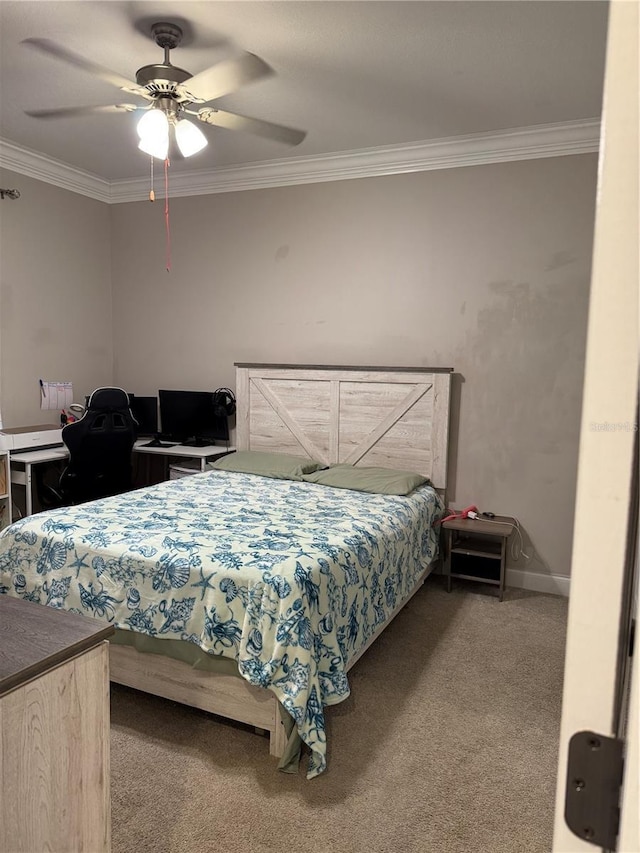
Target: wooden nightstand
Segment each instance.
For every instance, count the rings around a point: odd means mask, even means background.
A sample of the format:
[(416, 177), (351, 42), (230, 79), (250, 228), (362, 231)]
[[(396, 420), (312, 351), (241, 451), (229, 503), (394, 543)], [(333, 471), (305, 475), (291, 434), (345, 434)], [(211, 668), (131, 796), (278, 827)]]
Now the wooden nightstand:
[(510, 518), (497, 516), (492, 521), (477, 519), (455, 519), (441, 523), (444, 530), (445, 573), (447, 580), (447, 591), (451, 591), (452, 578), (459, 578), (499, 586), (499, 601), (503, 600), (505, 584), (507, 541), (514, 528), (514, 524)]

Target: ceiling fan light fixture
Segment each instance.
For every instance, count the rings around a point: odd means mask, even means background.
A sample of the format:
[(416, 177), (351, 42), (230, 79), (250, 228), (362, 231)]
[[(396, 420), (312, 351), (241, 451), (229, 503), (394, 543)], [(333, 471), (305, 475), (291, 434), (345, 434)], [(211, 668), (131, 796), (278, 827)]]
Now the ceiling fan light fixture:
[(208, 144), (208, 140), (199, 128), (191, 122), (186, 119), (182, 119), (177, 122), (175, 129), (176, 141), (179, 149), (184, 157), (189, 157), (203, 149)]
[(168, 119), (166, 114), (162, 109), (154, 108), (145, 112), (137, 124), (137, 131), (140, 139), (144, 139), (150, 136), (168, 135)]
[(137, 131), (140, 138), (139, 149), (152, 156), (164, 160), (168, 156), (169, 138), (169, 119), (163, 110), (154, 108), (146, 112), (138, 122)]

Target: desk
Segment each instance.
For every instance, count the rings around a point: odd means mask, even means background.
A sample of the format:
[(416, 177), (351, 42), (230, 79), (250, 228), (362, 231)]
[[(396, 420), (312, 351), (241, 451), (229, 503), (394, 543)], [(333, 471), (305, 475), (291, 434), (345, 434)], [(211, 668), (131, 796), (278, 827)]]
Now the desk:
[[(26, 516), (33, 514), (32, 479), (32, 466), (62, 460), (68, 458), (68, 450), (64, 444), (52, 447), (31, 451), (12, 453), (10, 457), (11, 477), (11, 482), (17, 484), (24, 485), (26, 490), (25, 505)], [(136, 441), (133, 448), (134, 453), (164, 456), (167, 461), (171, 457), (193, 458), (200, 461), (200, 471), (205, 471), (207, 461), (234, 451), (236, 447), (216, 445), (210, 445), (202, 447), (190, 447), (177, 444), (167, 447), (148, 447), (144, 446), (152, 439), (142, 438)]]
[(165, 457), (178, 457), (195, 459), (200, 461), (200, 472), (206, 471), (206, 464), (208, 460), (225, 455), (235, 451), (235, 447), (231, 446), (213, 445), (209, 445), (201, 447), (191, 447), (178, 444), (165, 447), (148, 447), (144, 446), (152, 439), (143, 438), (136, 441), (133, 448), (134, 452), (155, 455), (161, 455)]
[(53, 447), (23, 452), (11, 453), (10, 457), (11, 477), (12, 484), (24, 485), (26, 490), (25, 503), (25, 510), (27, 516), (33, 514), (32, 483), (32, 466), (62, 460), (68, 458), (68, 451), (65, 445), (59, 445)]

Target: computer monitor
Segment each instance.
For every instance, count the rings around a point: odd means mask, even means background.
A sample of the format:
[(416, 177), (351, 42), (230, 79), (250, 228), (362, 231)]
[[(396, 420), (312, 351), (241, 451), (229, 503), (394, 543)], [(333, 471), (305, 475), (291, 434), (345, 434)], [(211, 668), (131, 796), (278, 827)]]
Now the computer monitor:
[(138, 436), (154, 436), (158, 431), (158, 398), (154, 396), (145, 397), (129, 394), (129, 404), (131, 412), (138, 424)]
[(211, 392), (175, 390), (159, 390), (160, 419), (162, 435), (180, 442), (191, 441), (210, 445), (216, 441), (228, 442), (229, 438), (228, 418), (217, 416), (214, 411)]

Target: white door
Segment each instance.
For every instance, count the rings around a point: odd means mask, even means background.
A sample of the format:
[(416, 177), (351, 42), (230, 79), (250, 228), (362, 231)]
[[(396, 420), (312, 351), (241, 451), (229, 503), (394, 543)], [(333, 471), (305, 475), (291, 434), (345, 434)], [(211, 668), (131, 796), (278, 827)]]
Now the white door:
[[(597, 808), (589, 810), (580, 829), (582, 838), (570, 830), (564, 818), (569, 743), (574, 733), (591, 732), (610, 737), (618, 734), (619, 684), (624, 639), (619, 635), (628, 615), (628, 575), (638, 557), (631, 540), (637, 509), (629, 511), (634, 501), (634, 446), (637, 434), (638, 357), (639, 217), (638, 133), (639, 121), (639, 4), (634, 0), (611, 0), (610, 12), (593, 262), (571, 576), (571, 583), (553, 853), (570, 853), (608, 848), (583, 839), (594, 835)], [(620, 835), (609, 848), (634, 853), (640, 851), (638, 824), (638, 724), (638, 667), (636, 662), (633, 688), (634, 700), (626, 736), (632, 738), (627, 750)], [(574, 775), (568, 781), (581, 797), (594, 789), (592, 783)], [(596, 738), (589, 747), (596, 753), (600, 745)], [(594, 760), (587, 751), (587, 762)]]

